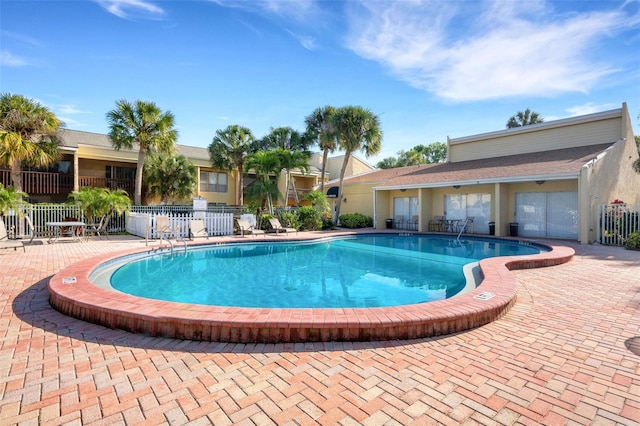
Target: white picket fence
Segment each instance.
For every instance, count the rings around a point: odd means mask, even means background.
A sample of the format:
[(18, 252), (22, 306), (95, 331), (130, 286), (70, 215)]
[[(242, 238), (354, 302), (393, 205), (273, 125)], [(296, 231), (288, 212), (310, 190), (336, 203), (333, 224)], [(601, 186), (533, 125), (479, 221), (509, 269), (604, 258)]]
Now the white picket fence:
[(621, 203), (617, 204), (606, 204), (600, 206), (600, 222), (597, 231), (597, 241), (606, 245), (613, 245), (622, 246), (629, 234), (636, 232), (640, 232), (640, 205)]
[(141, 213), (128, 213), (126, 220), (126, 231), (131, 234), (145, 238), (154, 239), (160, 238), (155, 228), (156, 216), (168, 216), (172, 228), (177, 231), (178, 235), (183, 238), (189, 238), (189, 221), (193, 219), (203, 219), (209, 236), (232, 235), (234, 217), (232, 213), (223, 213), (196, 212), (183, 214)]

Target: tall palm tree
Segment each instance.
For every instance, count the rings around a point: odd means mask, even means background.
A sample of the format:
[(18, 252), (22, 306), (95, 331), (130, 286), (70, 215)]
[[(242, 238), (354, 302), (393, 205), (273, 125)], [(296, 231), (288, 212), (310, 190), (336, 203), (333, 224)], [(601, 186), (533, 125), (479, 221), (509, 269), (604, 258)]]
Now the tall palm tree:
[(273, 176), (278, 174), (282, 168), (280, 164), (280, 159), (275, 150), (268, 151), (259, 151), (247, 156), (244, 165), (244, 169), (245, 173), (251, 170), (255, 173), (256, 178), (254, 182), (247, 187), (247, 197), (254, 199), (260, 202), (262, 207), (266, 206), (270, 214), (273, 214), (273, 200), (280, 197), (280, 193), (276, 182), (274, 182)]
[(271, 128), (269, 133), (260, 140), (260, 149), (284, 149), (294, 151), (304, 152), (308, 151), (309, 147), (313, 142), (289, 126), (285, 127)]
[(182, 155), (174, 156), (160, 154), (150, 156), (145, 163), (143, 171), (145, 187), (147, 188), (149, 195), (156, 195), (160, 197), (162, 203), (167, 203), (170, 198), (185, 199), (190, 198), (193, 194), (197, 180), (196, 173), (196, 168), (191, 161)]
[(333, 125), (330, 117), (335, 113), (335, 107), (327, 106), (316, 108), (310, 115), (305, 118), (305, 122), (307, 127), (306, 133), (317, 139), (317, 144), (323, 151), (323, 158), (321, 170), (321, 185), (320, 189), (324, 194), (324, 186), (326, 169), (326, 165), (329, 153), (333, 153), (337, 146)]
[(362, 151), (368, 157), (379, 152), (381, 148), (382, 132), (378, 116), (366, 109), (358, 106), (347, 106), (336, 109), (335, 113), (331, 117), (332, 125), (334, 129), (339, 148), (345, 151), (344, 159), (339, 178), (339, 189), (338, 202), (336, 210), (336, 216), (339, 220), (342, 198), (343, 200), (343, 181), (347, 166), (353, 152), (358, 151)]
[(170, 111), (162, 112), (155, 103), (138, 100), (133, 103), (120, 99), (116, 104), (116, 108), (107, 113), (107, 119), (110, 129), (109, 133), (113, 146), (117, 150), (124, 149), (133, 149), (137, 144), (138, 150), (138, 156), (135, 183), (134, 203), (139, 206), (142, 202), (142, 184), (144, 163), (147, 152), (156, 152), (170, 154), (174, 151), (178, 133), (174, 128), (174, 116)]
[(12, 183), (18, 193), (22, 193), (23, 189), (22, 180), (22, 165), (28, 165), (38, 167), (46, 167), (58, 160), (60, 156), (59, 147), (60, 143), (56, 136), (57, 129), (62, 126), (61, 122), (53, 113), (36, 101), (27, 98), (21, 95), (9, 94), (1, 94), (0, 99), (0, 165), (9, 166)]
[(231, 125), (223, 130), (217, 130), (214, 138), (208, 149), (212, 166), (221, 170), (236, 171), (235, 179), (237, 192), (236, 195), (236, 205), (243, 205), (243, 180), (244, 163), (247, 156), (257, 151), (257, 145), (254, 137), (250, 129), (237, 125)]
[[(287, 206), (289, 191), (289, 187), (292, 181), (292, 177), (291, 174), (293, 169), (298, 169), (308, 174), (310, 168), (309, 164), (310, 154), (307, 152), (292, 151), (285, 149), (278, 149), (274, 151), (279, 158), (279, 162), (282, 170), (285, 170), (285, 186), (286, 190), (285, 199), (285, 208)], [(297, 193), (293, 192), (296, 199), (296, 204), (299, 204)]]
[(544, 122), (544, 119), (538, 113), (527, 108), (524, 112), (520, 111), (514, 116), (510, 117), (506, 125), (507, 128), (512, 128), (525, 126)]

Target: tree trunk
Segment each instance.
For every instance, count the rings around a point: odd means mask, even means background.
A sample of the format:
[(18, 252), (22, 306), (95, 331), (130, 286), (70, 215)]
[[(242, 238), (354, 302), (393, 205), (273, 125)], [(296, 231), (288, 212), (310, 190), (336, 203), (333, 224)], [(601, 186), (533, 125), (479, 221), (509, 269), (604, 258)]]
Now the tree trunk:
[(237, 172), (236, 181), (237, 189), (236, 202), (238, 206), (242, 206), (243, 204), (243, 164), (239, 164), (237, 168)]
[(351, 152), (346, 150), (344, 160), (341, 170), (339, 180), (338, 202), (336, 212), (336, 223), (340, 224), (339, 221), (342, 199), (343, 199), (343, 183), (344, 177)]
[(16, 190), (22, 192), (23, 190), (22, 174), (21, 161), (20, 159), (14, 159), (10, 166), (10, 172), (12, 184)]
[(320, 189), (323, 194), (324, 194), (325, 173), (326, 173), (326, 164), (328, 157), (328, 148), (324, 148), (323, 155), (322, 165), (321, 170), (321, 184)]
[(144, 164), (146, 152), (144, 148), (140, 147), (138, 154), (138, 158), (137, 165), (135, 181), (135, 186), (134, 205), (142, 205), (142, 175)]

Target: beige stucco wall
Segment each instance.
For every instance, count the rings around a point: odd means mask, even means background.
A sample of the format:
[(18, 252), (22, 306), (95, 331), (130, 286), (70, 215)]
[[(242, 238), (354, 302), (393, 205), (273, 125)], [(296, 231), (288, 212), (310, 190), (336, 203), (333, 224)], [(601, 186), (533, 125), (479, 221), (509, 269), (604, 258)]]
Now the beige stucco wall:
[(136, 164), (132, 163), (113, 161), (102, 160), (86, 159), (80, 159), (78, 164), (79, 168), (78, 173), (81, 176), (86, 176), (100, 178), (105, 178), (105, 171), (107, 165), (113, 166), (130, 168), (136, 170)]
[(622, 138), (622, 131), (623, 109), (601, 114), (601, 118), (595, 121), (587, 122), (589, 115), (582, 119), (574, 119), (558, 120), (557, 126), (550, 123), (542, 125), (533, 125), (465, 138), (451, 139), (448, 144), (448, 155), (449, 161), (455, 162), (512, 155), (558, 149), (609, 143), (613, 143)]
[(633, 163), (639, 158), (634, 136), (628, 114), (623, 115), (628, 118), (621, 123), (622, 132), (625, 136), (600, 156), (587, 164), (581, 171), (580, 190), (581, 199), (580, 203), (582, 216), (580, 225), (581, 243), (590, 243), (596, 240), (600, 206), (618, 199), (630, 204), (640, 204), (640, 175), (633, 170)]

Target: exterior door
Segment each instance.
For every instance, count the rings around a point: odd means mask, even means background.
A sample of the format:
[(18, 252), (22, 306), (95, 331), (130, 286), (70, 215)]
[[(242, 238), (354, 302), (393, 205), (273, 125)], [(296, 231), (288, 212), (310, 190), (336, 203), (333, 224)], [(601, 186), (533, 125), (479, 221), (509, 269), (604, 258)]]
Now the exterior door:
[(445, 217), (448, 219), (458, 219), (462, 221), (470, 217), (474, 217), (473, 229), (474, 233), (489, 234), (489, 228), (488, 224), (491, 216), (491, 195), (487, 193), (471, 193), (469, 194), (463, 194), (445, 195)]
[(572, 239), (578, 239), (578, 199), (577, 192), (538, 192), (534, 193), (516, 193), (516, 221), (519, 225), (519, 235), (527, 237), (538, 237)]

